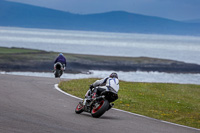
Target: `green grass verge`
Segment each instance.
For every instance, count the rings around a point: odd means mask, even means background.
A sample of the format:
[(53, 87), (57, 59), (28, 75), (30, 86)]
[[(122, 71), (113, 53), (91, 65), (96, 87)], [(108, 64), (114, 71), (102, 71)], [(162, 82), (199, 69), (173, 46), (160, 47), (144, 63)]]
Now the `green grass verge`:
[[(200, 128), (200, 85), (178, 84), (156, 83), (137, 83), (120, 81), (119, 99), (115, 103), (115, 108), (116, 108), (143, 115), (158, 119), (167, 121), (188, 126), (198, 128)], [(80, 79), (78, 80), (62, 81), (59, 83), (59, 87), (66, 92), (79, 97), (83, 98), (90, 84), (91, 84), (97, 79)]]

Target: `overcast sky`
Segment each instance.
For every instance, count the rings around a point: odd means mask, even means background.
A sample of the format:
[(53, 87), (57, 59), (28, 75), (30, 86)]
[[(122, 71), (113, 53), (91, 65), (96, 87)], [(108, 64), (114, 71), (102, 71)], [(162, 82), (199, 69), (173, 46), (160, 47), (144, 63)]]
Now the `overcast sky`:
[(111, 11), (126, 11), (128, 12), (141, 14), (155, 16), (178, 20), (200, 19), (200, 0), (6, 0), (8, 1), (12, 1), (30, 4), (39, 6), (46, 7), (59, 10), (66, 11), (73, 13), (84, 14), (89, 14), (106, 12)]

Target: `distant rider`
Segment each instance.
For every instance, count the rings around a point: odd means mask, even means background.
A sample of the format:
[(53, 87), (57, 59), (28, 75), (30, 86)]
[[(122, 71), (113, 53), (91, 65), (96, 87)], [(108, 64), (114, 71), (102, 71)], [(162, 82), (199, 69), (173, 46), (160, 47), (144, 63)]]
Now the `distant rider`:
[(59, 62), (59, 64), (60, 62), (63, 66), (64, 71), (66, 67), (66, 59), (62, 53), (61, 52), (54, 62), (54, 65)]
[[(117, 73), (111, 73), (109, 77), (106, 77), (100, 80), (95, 81), (94, 83), (90, 85), (90, 88), (85, 95), (85, 98), (83, 102), (83, 105), (85, 105), (87, 100), (89, 100), (89, 101), (96, 97), (96, 95), (100, 95), (101, 93), (102, 92), (106, 90), (113, 89), (117, 92), (118, 92), (119, 88), (119, 82)], [(109, 109), (114, 105), (113, 103), (112, 105), (110, 105)]]

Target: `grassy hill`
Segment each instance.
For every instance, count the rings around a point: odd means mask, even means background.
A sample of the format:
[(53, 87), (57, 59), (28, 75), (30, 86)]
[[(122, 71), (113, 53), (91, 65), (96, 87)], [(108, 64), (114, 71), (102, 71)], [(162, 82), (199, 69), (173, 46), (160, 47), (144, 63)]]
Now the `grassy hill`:
[[(75, 73), (83, 72), (91, 70), (103, 70), (126, 71), (154, 71), (165, 72), (186, 73), (200, 73), (200, 65), (187, 63), (171, 60), (162, 59), (145, 57), (120, 57), (104, 56), (88, 55), (74, 54), (64, 53), (67, 60), (67, 67), (66, 72), (70, 72)], [(55, 52), (48, 52), (40, 50), (27, 49), (19, 48), (10, 48), (0, 47), (0, 71), (39, 71), (50, 72), (52, 71), (55, 58), (59, 55)]]

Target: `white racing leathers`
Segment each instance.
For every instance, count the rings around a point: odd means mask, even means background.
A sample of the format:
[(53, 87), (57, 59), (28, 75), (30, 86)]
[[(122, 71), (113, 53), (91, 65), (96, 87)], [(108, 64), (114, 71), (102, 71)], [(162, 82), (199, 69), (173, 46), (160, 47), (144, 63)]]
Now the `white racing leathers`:
[[(107, 77), (106, 78), (99, 80), (95, 81), (92, 85), (93, 85), (93, 87), (98, 89), (99, 88), (107, 90), (109, 90), (110, 87), (113, 88), (117, 93), (119, 89), (119, 80), (117, 78), (113, 78)], [(83, 105), (85, 105), (87, 98), (90, 92), (90, 88), (86, 93), (85, 95), (85, 99), (83, 101)]]
[(119, 80), (117, 78), (113, 78), (107, 77), (106, 78), (99, 80), (98, 80), (92, 84), (95, 88), (96, 87), (98, 86), (100, 88), (107, 90), (110, 88), (108, 87), (112, 87), (117, 93), (119, 89)]

